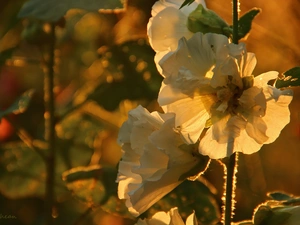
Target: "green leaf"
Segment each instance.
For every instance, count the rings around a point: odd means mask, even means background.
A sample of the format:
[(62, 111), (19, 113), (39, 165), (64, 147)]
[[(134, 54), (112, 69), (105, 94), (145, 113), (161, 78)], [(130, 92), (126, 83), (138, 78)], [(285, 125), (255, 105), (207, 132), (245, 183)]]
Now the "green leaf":
[(23, 113), (27, 109), (30, 102), (34, 93), (34, 91), (35, 90), (31, 89), (22, 94), (12, 105), (5, 110), (4, 111), (0, 111), (0, 119), (5, 116), (6, 116), (12, 113), (14, 114), (18, 114)]
[(257, 8), (254, 8), (252, 9), (246, 13), (239, 19), (238, 24), (238, 39), (240, 39), (244, 37), (250, 32), (253, 19), (261, 12), (261, 9)]
[[(45, 193), (46, 171), (45, 163), (37, 153), (22, 142), (14, 142), (0, 146), (0, 192), (4, 195), (10, 198), (39, 197), (43, 197)], [(61, 139), (57, 139), (57, 146), (58, 146), (56, 159), (55, 190), (57, 197), (67, 195), (69, 195), (69, 191), (66, 188), (64, 183), (61, 178), (61, 174), (72, 166), (84, 166), (89, 163), (92, 153), (91, 149), (87, 149), (83, 146), (76, 146), (69, 144), (62, 145), (64, 143)]]
[(291, 198), (293, 197), (288, 194), (280, 192), (273, 192), (266, 194), (274, 200), (281, 201), (293, 199)]
[(71, 9), (83, 9), (89, 11), (97, 11), (100, 9), (110, 9), (123, 8), (123, 5), (120, 0), (30, 0), (24, 4), (20, 11), (18, 15), (20, 18), (29, 17), (49, 22), (55, 22), (65, 15), (66, 12)]
[(111, 214), (121, 216), (124, 218), (130, 219), (132, 220), (136, 219), (129, 213), (127, 206), (126, 208), (125, 200), (121, 200), (115, 195), (110, 195), (107, 201), (102, 205), (101, 204), (101, 209)]
[(278, 78), (275, 83), (275, 87), (277, 88), (281, 88), (293, 86), (300, 86), (300, 67), (295, 67), (285, 72), (284, 73), (282, 78)]
[(75, 197), (86, 204), (90, 207), (101, 207), (102, 210), (111, 214), (118, 215), (130, 219), (135, 219), (129, 212), (125, 204), (125, 200), (120, 200), (117, 196), (117, 184), (115, 181), (117, 174), (116, 168), (108, 167), (102, 167), (99, 165), (92, 165), (94, 166), (82, 167), (74, 168), (63, 173), (63, 179), (66, 183), (68, 189), (72, 191)]
[(291, 206), (296, 205), (300, 205), (300, 197), (295, 197), (297, 198), (292, 198), (281, 203), (284, 205), (288, 205)]
[(15, 199), (24, 197), (33, 196), (42, 196), (44, 192), (45, 187), (44, 183), (45, 177), (45, 166), (39, 155), (31, 149), (21, 142), (12, 143), (1, 146), (0, 151), (1, 149), (0, 166), (0, 192), (7, 197)]
[(199, 4), (197, 8), (189, 14), (187, 26), (190, 31), (194, 33), (199, 32), (205, 33), (209, 33), (226, 34), (224, 31), (225, 27), (226, 28), (230, 26), (218, 15), (213, 11), (208, 9), (207, 9), (200, 4)]
[(179, 9), (180, 9), (185, 6), (188, 5), (192, 4), (195, 0), (185, 0), (182, 5), (181, 5)]
[(264, 205), (260, 205), (262, 206), (259, 206), (254, 215), (254, 219), (253, 217), (254, 223), (256, 225), (278, 225), (289, 224), (288, 221), (292, 214), (289, 211), (289, 207), (283, 207), (281, 206), (272, 208), (268, 206)]
[(99, 206), (107, 200), (109, 195), (117, 191), (115, 180), (117, 174), (116, 169), (107, 167), (108, 168), (104, 168), (99, 165), (93, 165), (95, 166), (73, 168), (67, 171), (62, 174), (62, 178), (66, 183), (69, 190), (71, 190), (76, 197), (90, 206)]
[(69, 170), (64, 172), (62, 176), (69, 190), (71, 190), (76, 198), (88, 205), (90, 207), (101, 207), (104, 211), (124, 217), (128, 218), (133, 219), (133, 216), (129, 213), (124, 201), (119, 199), (116, 195), (117, 193), (117, 183), (115, 182), (117, 174), (117, 169), (112, 167), (103, 167), (99, 165), (93, 165), (93, 166), (73, 168)]
[(215, 196), (210, 188), (203, 183), (197, 180), (198, 181), (185, 181), (171, 192), (155, 204), (142, 215), (142, 217), (152, 217), (156, 212), (161, 211), (169, 211), (173, 207), (178, 207), (181, 214), (184, 219), (194, 211), (195, 211), (199, 223), (204, 225), (209, 224), (216, 224), (220, 219), (220, 212), (218, 204)]

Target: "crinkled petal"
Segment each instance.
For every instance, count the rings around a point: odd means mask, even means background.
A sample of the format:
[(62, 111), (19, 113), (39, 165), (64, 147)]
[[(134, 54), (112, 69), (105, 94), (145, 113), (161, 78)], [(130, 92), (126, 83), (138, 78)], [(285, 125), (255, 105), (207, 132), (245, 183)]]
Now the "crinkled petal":
[(202, 170), (204, 165), (200, 168), (201, 159), (195, 156), (187, 149), (180, 149), (184, 144), (179, 133), (175, 131), (175, 115), (170, 113), (165, 114), (161, 114), (157, 112), (150, 113), (145, 109), (140, 106), (135, 109), (130, 111), (128, 120), (122, 125), (126, 127), (122, 131), (124, 132), (128, 131), (130, 138), (124, 134), (127, 138), (122, 138), (123, 134), (120, 135), (122, 141), (126, 140), (126, 142), (121, 142), (123, 154), (122, 159), (119, 164), (119, 169), (117, 178), (117, 182), (119, 182), (118, 191), (119, 198), (126, 199), (126, 205), (133, 215), (137, 216), (145, 211), (161, 198), (172, 190), (185, 179), (190, 176), (194, 175), (195, 168)]
[(181, 175), (191, 170), (195, 165), (191, 165), (190, 163), (170, 169), (163, 175), (159, 181), (144, 181), (137, 190), (135, 189), (128, 192), (129, 197), (126, 201), (126, 205), (131, 213), (136, 216), (144, 212), (155, 203), (171, 191), (181, 183), (184, 181), (180, 179)]
[(167, 170), (168, 168), (169, 156), (164, 153), (151, 144), (147, 144), (149, 145), (145, 146), (144, 151), (141, 157), (140, 158), (140, 166), (137, 166), (132, 168), (132, 172), (138, 174), (142, 177), (142, 180), (155, 181), (159, 180), (162, 176)]
[(189, 72), (196, 78), (201, 81), (210, 78), (210, 73), (208, 77), (207, 74), (211, 71), (216, 59), (214, 49), (218, 49), (222, 46), (228, 43), (228, 39), (225, 35), (211, 34), (203, 34), (199, 32), (195, 34), (188, 41), (184, 38), (180, 39), (178, 46), (178, 49), (174, 52), (168, 54), (158, 63), (162, 66), (164, 76), (170, 80), (165, 83), (171, 83), (175, 81), (181, 68), (191, 71)]

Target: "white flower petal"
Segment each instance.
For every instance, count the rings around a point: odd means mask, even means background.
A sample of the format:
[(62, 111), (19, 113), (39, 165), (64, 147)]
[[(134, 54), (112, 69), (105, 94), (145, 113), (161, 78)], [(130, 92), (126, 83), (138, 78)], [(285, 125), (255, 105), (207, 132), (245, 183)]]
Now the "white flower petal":
[(196, 9), (199, 3), (206, 7), (204, 0), (197, 0), (191, 4), (180, 9), (179, 9), (183, 2), (182, 0), (160, 0), (155, 3), (152, 8), (152, 16), (149, 21), (147, 27), (147, 31), (150, 43), (152, 47), (156, 52), (165, 51), (172, 51), (177, 48), (178, 40), (183, 37), (190, 38), (192, 34), (187, 27), (187, 19), (190, 13)]
[(228, 121), (227, 124), (226, 128), (226, 132), (227, 132), (229, 137), (232, 138), (236, 138), (240, 136), (242, 131), (245, 130), (247, 123), (244, 119), (238, 116), (231, 116)]
[(151, 219), (139, 219), (135, 225), (169, 225), (171, 219), (169, 213), (168, 213), (161, 211), (156, 213), (155, 213)]
[(229, 134), (226, 129), (228, 120), (229, 120), (230, 116), (229, 114), (225, 116), (224, 117), (219, 119), (215, 122), (213, 122), (213, 124), (211, 128), (210, 128), (212, 131), (212, 138), (218, 142), (218, 143), (222, 144), (227, 142), (229, 138)]
[(257, 63), (257, 60), (254, 53), (247, 53), (245, 56), (244, 68), (241, 69), (243, 70), (242, 77), (251, 76), (254, 69)]
[(276, 71), (270, 71), (259, 75), (254, 78), (254, 86), (262, 87), (266, 86), (269, 81), (277, 78), (278, 76), (278, 72)]
[(246, 126), (246, 131), (248, 135), (252, 138), (259, 144), (263, 144), (268, 140), (268, 136), (266, 135), (267, 125), (261, 117), (254, 116), (251, 121), (248, 122)]
[(158, 101), (159, 105), (163, 108), (164, 112), (168, 112), (168, 111), (165, 106), (172, 103), (182, 99), (189, 98), (189, 96), (181, 92), (180, 90), (173, 88), (169, 85), (166, 85), (163, 81), (162, 83), (158, 97)]
[(235, 151), (241, 152), (245, 154), (252, 154), (260, 150), (262, 144), (257, 143), (256, 141), (247, 134), (246, 130), (242, 130), (240, 135), (239, 137), (235, 139)]
[(164, 77), (162, 68), (161, 67), (159, 64), (159, 62), (169, 51), (167, 50), (165, 51), (161, 51), (156, 53), (154, 57), (154, 61), (157, 69), (159, 73), (160, 74)]
[(184, 138), (185, 142), (189, 144), (196, 143), (199, 137), (205, 126), (206, 122), (210, 116), (208, 110), (215, 102), (215, 96), (209, 95), (205, 95), (201, 96), (196, 96), (193, 98), (187, 98), (181, 99), (165, 106), (166, 112), (172, 112), (176, 114), (175, 121), (175, 127), (179, 127), (180, 131)]
[(198, 222), (194, 211), (190, 216), (189, 215), (186, 221), (186, 225), (198, 225)]
[(213, 139), (212, 134), (212, 130), (213, 129), (209, 128), (206, 133), (204, 137), (200, 140), (200, 142), (198, 150), (200, 154), (209, 156), (212, 159), (218, 159), (225, 158), (227, 155), (227, 143), (223, 144), (218, 143), (217, 141)]
[(170, 213), (171, 218), (170, 225), (185, 225), (178, 211), (178, 208), (172, 208), (169, 213)]
[(169, 225), (171, 220), (170, 215), (168, 213), (161, 211), (162, 212), (158, 212), (154, 214), (151, 220), (149, 220), (148, 224), (151, 225)]
[(175, 8), (171, 7), (167, 7), (149, 20), (148, 27), (148, 33), (149, 41), (152, 47), (156, 52), (170, 50), (168, 51), (172, 51), (176, 50), (178, 44), (178, 40), (183, 37), (190, 38), (193, 33), (189, 31), (186, 24), (187, 20), (186, 15), (179, 10)]
[[(209, 129), (204, 137), (201, 139), (199, 147), (199, 153), (205, 155), (209, 156), (212, 159), (219, 159), (227, 157), (229, 157), (232, 153), (228, 154), (227, 149), (227, 143), (220, 144), (215, 140), (212, 137), (212, 133), (211, 129)], [(245, 130), (241, 130), (240, 135), (234, 139), (234, 152), (241, 152), (245, 154), (252, 154), (256, 152), (261, 148), (262, 144), (259, 144), (247, 134)]]
[(243, 108), (246, 113), (250, 114), (250, 117), (255, 116), (263, 116), (265, 115), (266, 105), (266, 100), (265, 96), (263, 92), (263, 88), (257, 87), (258, 86), (254, 86), (250, 88), (249, 88), (243, 92), (242, 96), (238, 99), (239, 103)]
[[(281, 131), (290, 121), (290, 111), (288, 106), (290, 103), (292, 99), (291, 93), (285, 91), (281, 91), (270, 86), (268, 86), (268, 88), (264, 90), (266, 96), (270, 97), (267, 101), (267, 105), (265, 117), (264, 115), (263, 119), (265, 123), (266, 123), (268, 127), (266, 133), (266, 135), (270, 138), (266, 141), (266, 145), (267, 143), (271, 143), (275, 141), (279, 135)], [(276, 89), (276, 96), (270, 95), (270, 93), (273, 93)], [(279, 95), (278, 95), (277, 91), (280, 91)], [(290, 95), (285, 95), (285, 94), (289, 94)]]

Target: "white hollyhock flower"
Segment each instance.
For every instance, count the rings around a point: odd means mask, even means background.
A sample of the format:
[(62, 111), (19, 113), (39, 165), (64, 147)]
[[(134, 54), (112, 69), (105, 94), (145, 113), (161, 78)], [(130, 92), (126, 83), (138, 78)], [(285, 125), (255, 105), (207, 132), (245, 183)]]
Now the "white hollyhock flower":
[(181, 39), (177, 50), (166, 55), (160, 62), (165, 77), (159, 95), (158, 101), (163, 108), (165, 112), (174, 112), (176, 116), (175, 126), (179, 128), (184, 138), (187, 143), (195, 143), (206, 126), (210, 127), (200, 142), (199, 149), (200, 153), (214, 159), (227, 157), (233, 152), (227, 152), (227, 144), (234, 139), (234, 151), (239, 151), (247, 154), (251, 154), (259, 150), (262, 145), (273, 142), (279, 135), (284, 126), (288, 123), (290, 114), (288, 106), (292, 99), (292, 91), (281, 91), (267, 84), (268, 80), (277, 78), (278, 72), (269, 72), (254, 78), (252, 72), (256, 64), (256, 59), (253, 53), (247, 53), (244, 43), (237, 45), (226, 42), (227, 37), (216, 34), (206, 34), (196, 33), (190, 40)]
[(162, 211), (155, 214), (153, 216), (151, 219), (143, 219), (145, 220), (139, 219), (138, 222), (137, 221), (136, 225), (198, 225), (197, 219), (195, 215), (195, 213), (193, 213), (187, 218), (186, 223), (184, 223), (179, 213), (177, 207), (173, 208), (167, 213)]
[(217, 101), (216, 90), (211, 87), (210, 83), (212, 79), (213, 69), (219, 56), (225, 57), (222, 49), (229, 44), (227, 37), (222, 35), (209, 33), (205, 34), (199, 33), (195, 33), (191, 39), (187, 40), (184, 38), (180, 39), (178, 49), (169, 53), (159, 62), (163, 70), (162, 72), (165, 78), (162, 84), (158, 98), (158, 102), (165, 112), (176, 112), (176, 117), (175, 126), (181, 128), (181, 132), (186, 142), (190, 144), (198, 141), (200, 135), (205, 127), (206, 122), (210, 117), (209, 111), (213, 104)]
[[(153, 14), (149, 21), (147, 27), (147, 31), (150, 43), (152, 47), (156, 52), (155, 60), (156, 64), (167, 52), (176, 50), (178, 44), (178, 40), (183, 37), (189, 38), (194, 34), (188, 30), (187, 23), (189, 14), (196, 9), (199, 4), (201, 4), (205, 7), (205, 0), (196, 0), (191, 4), (180, 9), (178, 8), (183, 4), (184, 0), (159, 0), (153, 5), (151, 14)], [(161, 69), (158, 67), (159, 71)]]
[(173, 114), (161, 114), (157, 112), (150, 113), (140, 106), (135, 109), (130, 111), (128, 120), (122, 126), (119, 133), (118, 141), (122, 145), (123, 155), (119, 165), (119, 170), (117, 182), (119, 182), (118, 189), (118, 195), (120, 199), (126, 199), (126, 204), (132, 214), (137, 216), (145, 211), (161, 198), (172, 190), (188, 177), (193, 176), (205, 170), (208, 162), (208, 157), (197, 155), (197, 147), (185, 145), (180, 136), (174, 127), (175, 120)]

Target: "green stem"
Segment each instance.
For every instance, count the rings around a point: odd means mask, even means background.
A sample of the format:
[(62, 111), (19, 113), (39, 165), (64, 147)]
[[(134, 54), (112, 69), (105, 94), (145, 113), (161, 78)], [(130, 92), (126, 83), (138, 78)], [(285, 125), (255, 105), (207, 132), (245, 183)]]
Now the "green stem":
[(233, 22), (233, 38), (232, 36), (233, 42), (234, 44), (238, 44), (238, 39), (239, 41), (238, 34), (238, 23), (239, 7), (239, 0), (232, 0), (232, 6)]
[(55, 25), (51, 24), (49, 47), (49, 58), (47, 64), (47, 71), (45, 75), (44, 84), (44, 92), (45, 112), (44, 116), (45, 120), (45, 138), (48, 143), (49, 148), (46, 165), (47, 170), (46, 187), (46, 194), (45, 198), (46, 198), (45, 204), (46, 222), (47, 225), (52, 225), (53, 221), (52, 210), (54, 205), (54, 201), (55, 193), (54, 195), (55, 175), (55, 157), (56, 153), (55, 140), (55, 114), (54, 91), (53, 93), (54, 85), (54, 61), (55, 39)]
[[(231, 223), (234, 207), (234, 202), (235, 192), (234, 194), (235, 188), (236, 180), (235, 178), (238, 155), (237, 153), (233, 153), (229, 158), (227, 163), (226, 164), (226, 182), (225, 201), (225, 212), (224, 221), (225, 221), (224, 225), (230, 225)], [(233, 142), (229, 143), (228, 144), (227, 150), (232, 152), (233, 150)]]

